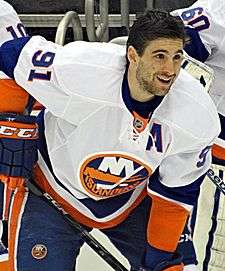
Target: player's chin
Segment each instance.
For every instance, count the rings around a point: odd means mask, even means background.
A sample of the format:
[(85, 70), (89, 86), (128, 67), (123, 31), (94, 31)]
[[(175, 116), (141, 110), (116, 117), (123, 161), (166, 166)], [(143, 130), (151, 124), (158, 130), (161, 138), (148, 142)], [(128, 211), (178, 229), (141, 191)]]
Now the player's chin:
[(169, 91), (171, 86), (160, 86), (162, 87), (157, 87), (156, 92), (155, 90), (155, 95), (160, 96), (165, 96)]
[(164, 96), (168, 93), (170, 89), (172, 84), (172, 80), (168, 83), (163, 83), (158, 81), (155, 86), (155, 95), (160, 96)]

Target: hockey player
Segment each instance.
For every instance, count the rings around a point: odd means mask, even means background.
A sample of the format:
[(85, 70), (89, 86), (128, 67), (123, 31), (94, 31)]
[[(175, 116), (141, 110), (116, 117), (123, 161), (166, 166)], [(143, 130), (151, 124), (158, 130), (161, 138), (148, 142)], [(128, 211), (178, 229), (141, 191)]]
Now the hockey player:
[[(210, 90), (210, 94), (216, 105), (218, 110), (221, 124), (221, 132), (214, 145), (212, 150), (213, 156), (213, 169), (224, 181), (225, 159), (225, 81), (224, 77), (225, 71), (225, 41), (223, 37), (225, 36), (225, 2), (222, 0), (199, 0), (191, 6), (187, 8), (174, 11), (172, 14), (181, 18), (186, 25), (188, 34), (190, 37), (190, 42), (186, 45), (185, 49), (188, 54), (196, 59), (206, 63), (214, 70), (215, 75), (215, 79)], [(199, 270), (207, 270), (211, 267), (215, 271), (220, 270), (224, 270), (225, 266), (225, 251), (223, 247), (225, 239), (224, 230), (225, 226), (224, 221), (224, 195), (220, 193), (213, 183), (205, 181), (201, 192), (201, 196), (198, 205), (197, 219), (196, 228), (194, 234), (194, 239), (200, 266)], [(190, 245), (184, 245), (184, 250)], [(186, 240), (191, 243), (190, 239)]]
[[(187, 217), (197, 200), (202, 176), (211, 165), (210, 149), (220, 130), (216, 108), (200, 83), (185, 71), (180, 69), (185, 41), (184, 29), (181, 21), (165, 12), (150, 10), (135, 22), (130, 31), (127, 44), (127, 51), (120, 45), (101, 43), (73, 42), (63, 47), (47, 41), (43, 37), (22, 38), (5, 43), (0, 49), (0, 68), (47, 108), (39, 117), (39, 159), (34, 171), (34, 178), (40, 187), (58, 202), (75, 219), (90, 229), (99, 227), (128, 260), (132, 270), (158, 270), (177, 271), (183, 269), (182, 260), (175, 251)], [(15, 192), (11, 210), (17, 209), (11, 218), (16, 228), (10, 236), (12, 250), (9, 256), (12, 270), (24, 271), (33, 270), (38, 271), (59, 270), (72, 271), (83, 240), (80, 234), (74, 232), (58, 213), (34, 194), (19, 187)]]
[[(14, 112), (18, 113), (23, 111), (24, 105), (28, 100), (28, 94), (11, 79), (2, 72), (0, 72), (0, 87), (1, 91), (0, 95), (1, 103), (0, 108), (0, 112)], [(10, 188), (8, 182), (0, 182), (0, 271), (7, 271), (8, 249), (7, 231), (8, 225), (9, 205), (8, 205), (13, 192)], [(20, 37), (23, 37), (27, 35), (25, 29), (13, 7), (6, 2), (2, 0), (0, 2), (0, 44), (4, 43), (5, 41)], [(13, 99), (13, 104), (10, 104)]]

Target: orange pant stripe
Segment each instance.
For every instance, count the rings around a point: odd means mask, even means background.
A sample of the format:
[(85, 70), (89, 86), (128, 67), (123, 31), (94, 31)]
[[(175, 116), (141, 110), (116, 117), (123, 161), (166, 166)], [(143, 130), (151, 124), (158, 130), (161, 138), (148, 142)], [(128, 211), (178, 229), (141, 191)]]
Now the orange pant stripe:
[(10, 210), (11, 210), (9, 220), (9, 241), (8, 239), (9, 245), (9, 271), (13, 271), (17, 269), (15, 269), (16, 249), (16, 244), (18, 240), (18, 229), (20, 226), (21, 213), (23, 212), (23, 207), (25, 203), (27, 197), (27, 193), (24, 187), (20, 187), (15, 190), (15, 192)]

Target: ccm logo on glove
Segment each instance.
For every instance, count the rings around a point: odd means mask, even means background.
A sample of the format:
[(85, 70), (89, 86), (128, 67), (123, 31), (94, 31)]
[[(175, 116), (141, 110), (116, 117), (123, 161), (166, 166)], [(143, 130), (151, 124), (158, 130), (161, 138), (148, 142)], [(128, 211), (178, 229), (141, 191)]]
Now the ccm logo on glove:
[(2, 121), (1, 123), (0, 121), (0, 137), (2, 138), (29, 139), (37, 139), (38, 137), (38, 128), (37, 124), (26, 124), (13, 122), (9, 124), (8, 122), (7, 125), (3, 125)]

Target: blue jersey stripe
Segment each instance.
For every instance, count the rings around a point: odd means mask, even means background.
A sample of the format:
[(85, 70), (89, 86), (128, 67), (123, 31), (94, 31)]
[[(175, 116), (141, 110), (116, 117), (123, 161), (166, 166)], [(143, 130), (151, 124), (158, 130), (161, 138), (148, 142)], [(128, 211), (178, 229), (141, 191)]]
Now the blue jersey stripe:
[(149, 183), (148, 185), (150, 189), (158, 193), (163, 196), (176, 201), (190, 205), (195, 205), (197, 201), (199, 195), (200, 189), (200, 185), (202, 182), (205, 176), (205, 174), (190, 184), (185, 186), (177, 187), (169, 187), (162, 184), (159, 179), (159, 171), (158, 168), (150, 178)]
[[(219, 114), (220, 121), (221, 127), (221, 131), (218, 137), (223, 140), (225, 141), (225, 117), (223, 115)], [(212, 156), (212, 163), (215, 164), (223, 166), (225, 166), (225, 160), (222, 160), (214, 156)]]
[(23, 48), (28, 41), (29, 41), (30, 37), (24, 37), (20, 38), (8, 41), (2, 44), (2, 45), (0, 48), (0, 58), (1, 60), (0, 65), (0, 69), (7, 75), (11, 78), (14, 78), (14, 69), (18, 61), (18, 59)]
[(221, 131), (218, 137), (224, 140), (225, 140), (225, 116), (224, 116), (220, 114), (219, 115), (221, 127)]

